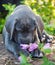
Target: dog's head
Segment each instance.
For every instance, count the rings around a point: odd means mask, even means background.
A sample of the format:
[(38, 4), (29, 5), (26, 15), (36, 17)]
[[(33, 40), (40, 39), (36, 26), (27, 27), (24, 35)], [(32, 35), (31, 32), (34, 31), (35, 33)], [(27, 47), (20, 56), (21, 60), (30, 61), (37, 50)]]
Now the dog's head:
[[(22, 5), (21, 7), (19, 7), (13, 12), (14, 13), (9, 16), (5, 26), (6, 26), (6, 29), (10, 36), (10, 40), (11, 39), (16, 42), (18, 43), (22, 43), (27, 44), (32, 43), (37, 41), (38, 43), (38, 37), (42, 36), (41, 35), (41, 31), (42, 33), (43, 28), (40, 28), (44, 26), (43, 25), (41, 21), (40, 17), (35, 15), (32, 11), (31, 9), (26, 6), (22, 6), (24, 7), (22, 8), (21, 9)], [(38, 20), (39, 18), (40, 20)], [(19, 8), (19, 9), (18, 10), (18, 8)]]
[(13, 34), (13, 39), (19, 43), (24, 43), (25, 44), (32, 43), (37, 40), (36, 31), (36, 25), (35, 20), (26, 15), (25, 16), (18, 20), (19, 19), (15, 20), (18, 22), (16, 22)]

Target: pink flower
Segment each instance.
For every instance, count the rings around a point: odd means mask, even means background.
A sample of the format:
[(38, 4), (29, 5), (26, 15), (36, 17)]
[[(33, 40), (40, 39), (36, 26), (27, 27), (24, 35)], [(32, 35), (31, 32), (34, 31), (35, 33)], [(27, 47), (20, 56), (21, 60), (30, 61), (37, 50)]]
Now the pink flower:
[(35, 43), (30, 43), (28, 51), (29, 49), (30, 52), (36, 49), (37, 47), (38, 49), (38, 45)]
[(50, 49), (50, 43), (46, 43), (43, 48), (46, 49)]
[(22, 59), (20, 55), (18, 58), (18, 61), (22, 61), (20, 60)]
[(28, 49), (29, 52), (30, 50), (30, 52), (36, 49), (38, 46), (36, 43), (30, 43), (29, 45), (25, 44), (21, 44), (20, 47), (21, 45), (21, 49)]
[(29, 45), (25, 44), (20, 44), (20, 45), (22, 49), (26, 49), (29, 48)]

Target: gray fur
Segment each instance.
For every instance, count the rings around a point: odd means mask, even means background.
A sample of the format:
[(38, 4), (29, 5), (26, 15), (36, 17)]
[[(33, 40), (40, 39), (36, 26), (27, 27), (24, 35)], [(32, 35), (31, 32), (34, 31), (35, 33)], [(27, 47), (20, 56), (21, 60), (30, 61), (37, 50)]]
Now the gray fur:
[[(36, 23), (36, 27), (38, 35), (37, 35), (40, 40), (41, 40), (41, 37), (44, 27), (41, 17), (39, 15), (35, 15), (31, 9), (31, 8), (25, 5), (19, 5), (21, 6), (17, 6), (14, 10), (12, 14), (8, 17), (5, 25), (3, 31), (3, 40), (7, 49), (13, 53), (16, 57), (17, 58), (18, 57), (21, 50), (20, 47), (20, 45), (19, 45), (11, 39), (14, 37), (13, 32), (14, 34), (15, 25), (17, 22), (18, 19), (18, 22), (21, 18), (21, 21), (24, 17), (28, 18), (27, 17), (34, 20)], [(22, 50), (25, 55), (29, 55), (29, 52), (25, 50)], [(29, 21), (29, 20), (28, 19), (28, 21)], [(32, 23), (31, 22), (31, 24), (32, 24)], [(16, 32), (16, 31), (15, 30), (15, 32)], [(37, 43), (38, 43), (38, 42), (37, 41)], [(26, 53), (28, 54), (25, 54)]]

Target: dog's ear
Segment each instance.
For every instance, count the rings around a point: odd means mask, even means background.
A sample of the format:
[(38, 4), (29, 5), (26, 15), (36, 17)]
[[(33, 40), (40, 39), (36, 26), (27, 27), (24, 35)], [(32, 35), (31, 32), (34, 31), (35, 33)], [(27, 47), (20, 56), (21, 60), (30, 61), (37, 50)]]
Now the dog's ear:
[(38, 23), (39, 29), (40, 27), (40, 31), (42, 34), (44, 27), (44, 26), (42, 18), (38, 15), (37, 17), (36, 15), (36, 18)]
[(12, 37), (14, 29), (15, 23), (17, 22), (15, 18), (11, 16), (9, 16), (5, 25), (5, 27), (10, 36), (10, 39), (12, 39)]
[(40, 40), (41, 43), (41, 38), (44, 27), (44, 25), (42, 20), (40, 16), (38, 15), (36, 15), (36, 23), (38, 36)]

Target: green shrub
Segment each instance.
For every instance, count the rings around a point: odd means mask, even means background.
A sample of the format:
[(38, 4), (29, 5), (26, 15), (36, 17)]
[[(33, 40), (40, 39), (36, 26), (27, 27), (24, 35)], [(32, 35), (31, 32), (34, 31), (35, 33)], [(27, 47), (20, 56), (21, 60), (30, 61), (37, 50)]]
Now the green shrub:
[[(6, 8), (4, 9), (8, 11), (8, 13), (6, 17), (4, 18), (1, 17), (0, 20), (0, 33), (2, 33), (3, 28), (6, 21), (6, 19), (13, 11), (15, 7), (15, 5), (9, 4), (3, 4), (3, 7)], [(0, 16), (2, 15), (1, 13)]]
[(3, 4), (3, 7), (6, 8), (4, 9), (8, 11), (8, 13), (6, 17), (10, 15), (13, 11), (16, 6), (9, 3), (10, 4)]
[(43, 21), (48, 23), (48, 21), (49, 23), (51, 19), (54, 18), (55, 18), (55, 14), (54, 14), (53, 10), (55, 10), (55, 6), (52, 5), (52, 0), (48, 0), (48, 2), (45, 1), (47, 0), (23, 0), (21, 3), (25, 4), (29, 6), (33, 9), (33, 11), (40, 15), (43, 19)]
[(55, 35), (55, 24), (53, 25), (45, 23), (44, 26), (45, 24), (45, 30), (46, 30), (48, 34)]
[(55, 62), (54, 64), (51, 60), (50, 62), (49, 60), (45, 55), (43, 58), (43, 63), (40, 65), (55, 65)]
[(5, 19), (1, 18), (0, 19), (0, 32), (1, 34), (5, 23)]

